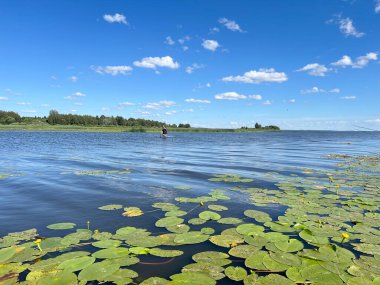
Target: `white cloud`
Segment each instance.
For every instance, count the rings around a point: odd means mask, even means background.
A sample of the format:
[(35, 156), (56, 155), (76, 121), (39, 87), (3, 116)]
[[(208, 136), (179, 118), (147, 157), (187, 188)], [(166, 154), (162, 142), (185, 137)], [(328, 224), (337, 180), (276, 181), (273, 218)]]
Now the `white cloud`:
[(208, 104), (212, 102), (208, 100), (204, 100), (191, 98), (189, 99), (185, 99), (186, 102), (191, 103), (204, 103)]
[(176, 103), (172, 101), (161, 101), (157, 102), (147, 103), (147, 104), (143, 106), (143, 108), (159, 110), (157, 109), (160, 109), (172, 107), (176, 105)]
[(190, 74), (194, 72), (195, 70), (200, 69), (205, 67), (205, 65), (201, 64), (193, 63), (193, 64), (187, 67), (186, 68), (186, 73)]
[(76, 81), (77, 83), (78, 77), (74, 76), (70, 76), (72, 77), (69, 77), (69, 80), (75, 83)]
[(53, 75), (50, 77), (52, 80), (57, 80), (57, 77)]
[(124, 15), (117, 13), (113, 15), (105, 14), (103, 17), (104, 20), (110, 23), (118, 23), (128, 25), (128, 23), (126, 17)]
[(120, 106), (133, 106), (136, 104), (129, 102), (123, 102), (118, 104)]
[(380, 0), (377, 0), (375, 6), (375, 13), (380, 13)]
[(368, 120), (367, 120), (364, 122), (371, 123), (380, 124), (380, 118), (376, 118), (378, 119)]
[(331, 63), (331, 65), (340, 67), (344, 68), (348, 66), (350, 66), (353, 68), (362, 68), (366, 66), (370, 61), (374, 61), (378, 59), (378, 54), (374, 52), (370, 52), (366, 54), (367, 55), (357, 57), (355, 61), (352, 61), (352, 60), (349, 56), (345, 55), (342, 58), (336, 62)]
[(70, 111), (74, 113), (78, 111), (74, 109), (72, 109), (72, 110)]
[(210, 85), (212, 84), (208, 83), (207, 82), (206, 87), (210, 88), (212, 86)]
[(342, 96), (344, 97), (340, 97), (340, 99), (348, 100), (352, 100), (356, 99), (356, 96)]
[(68, 96), (64, 97), (64, 100), (77, 100), (78, 98), (74, 96)]
[(354, 63), (353, 68), (362, 68), (366, 66), (369, 62), (369, 61), (373, 60), (377, 60), (377, 53), (371, 52), (369, 54), (368, 52), (365, 56), (361, 56), (357, 58), (355, 64)]
[(114, 76), (121, 74), (122, 75), (130, 74), (130, 73), (133, 69), (132, 67), (128, 66), (103, 66), (105, 67), (99, 66), (91, 66), (92, 69), (96, 72), (100, 74), (110, 74)]
[(0, 97), (0, 101), (4, 101), (10, 99), (7, 97)]
[(269, 100), (267, 100), (263, 102), (263, 105), (270, 105), (273, 103)]
[(358, 38), (359, 38), (365, 35), (365, 33), (361, 32), (360, 32), (354, 27), (353, 22), (350, 18), (346, 18), (344, 19), (339, 19), (339, 27), (341, 32), (346, 36), (352, 36)]
[(173, 39), (169, 36), (167, 36), (165, 40), (165, 44), (170, 45), (174, 45), (175, 43)]
[(87, 95), (81, 92), (76, 92), (72, 95), (79, 97), (84, 97)]
[(202, 44), (202, 46), (206, 49), (214, 52), (218, 47), (220, 47), (219, 43), (217, 41), (213, 40), (204, 40)]
[(194, 112), (194, 109), (190, 108), (191, 109), (186, 109), (182, 111), (184, 112)]
[(227, 19), (228, 18), (220, 18), (218, 22), (223, 25), (228, 29), (235, 32), (243, 32), (243, 31), (240, 27), (235, 21)]
[(155, 69), (158, 67), (164, 67), (172, 69), (178, 69), (180, 65), (179, 64), (179, 63), (174, 61), (172, 57), (168, 56), (163, 56), (165, 57), (146, 57), (144, 58), (140, 61), (134, 61), (134, 65), (138, 67), (145, 68)]
[(221, 93), (214, 96), (216, 98), (214, 99), (223, 100), (235, 100), (246, 99), (247, 97), (247, 96), (239, 94), (235, 92), (224, 92), (226, 93)]
[(299, 93), (304, 94), (319, 93), (327, 92), (325, 90), (317, 87), (312, 87), (311, 89), (301, 90), (301, 92)]
[(283, 72), (276, 72), (274, 68), (270, 68), (268, 69), (259, 69), (258, 71), (254, 70), (249, 71), (244, 73), (244, 75), (232, 76), (225, 77), (221, 80), (228, 82), (233, 82), (252, 83), (256, 83), (256, 84), (264, 82), (273, 82), (280, 83), (288, 80), (287, 75)]
[(295, 103), (296, 101), (296, 99), (291, 99), (290, 98), (289, 103)]
[(260, 95), (248, 95), (249, 100), (250, 99), (257, 100), (262, 100), (262, 96)]
[(25, 105), (23, 106), (27, 105), (31, 105), (31, 103), (27, 102), (19, 102), (15, 104), (20, 105)]
[(347, 66), (352, 66), (353, 64), (353, 63), (350, 57), (346, 55), (344, 55), (341, 59), (336, 62), (331, 63), (331, 65), (336, 66), (343, 67), (343, 68)]
[(327, 69), (324, 65), (321, 65), (317, 63), (311, 63), (313, 64), (308, 64), (301, 68), (296, 71), (303, 71), (308, 72), (309, 75), (318, 76), (325, 76), (327, 71), (328, 71), (328, 67)]
[(215, 27), (211, 28), (209, 30), (210, 35), (211, 34), (218, 33), (220, 31), (219, 28)]
[(185, 36), (183, 37), (179, 39), (178, 38), (178, 42), (182, 45), (191, 40), (191, 37), (189, 36)]
[(164, 113), (167, 115), (172, 115), (177, 113), (177, 111), (173, 110), (172, 111), (168, 111)]
[(74, 104), (74, 105), (79, 106), (83, 106), (83, 103), (77, 102), (75, 103)]
[(340, 89), (338, 88), (334, 88), (330, 90), (327, 92), (334, 93), (340, 93)]
[(41, 104), (40, 106), (46, 108), (51, 106), (48, 104)]

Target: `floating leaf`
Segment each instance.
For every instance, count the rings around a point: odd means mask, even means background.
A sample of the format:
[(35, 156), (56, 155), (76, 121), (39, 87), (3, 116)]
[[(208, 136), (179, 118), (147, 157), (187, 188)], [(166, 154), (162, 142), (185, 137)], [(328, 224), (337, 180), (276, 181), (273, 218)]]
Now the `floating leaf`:
[(52, 224), (47, 226), (47, 228), (54, 230), (60, 230), (71, 229), (75, 227), (77, 225), (73, 223), (55, 223), (57, 224)]
[(268, 268), (264, 265), (263, 261), (264, 257), (268, 257), (268, 253), (264, 251), (257, 251), (259, 252), (255, 253), (249, 257), (245, 260), (245, 266), (252, 269), (261, 270), (267, 270)]
[(183, 251), (177, 250), (167, 250), (156, 248), (152, 248), (154, 249), (150, 249), (149, 253), (152, 255), (160, 257), (174, 257), (179, 256), (183, 254)]
[(222, 252), (212, 251), (204, 251), (206, 252), (201, 252), (194, 255), (192, 257), (193, 260), (198, 263), (214, 265), (219, 266), (223, 266), (231, 263), (231, 261), (227, 259), (230, 256), (227, 254)]
[(143, 211), (140, 208), (136, 207), (127, 207), (125, 208), (124, 209), (124, 213), (121, 215), (129, 217), (134, 217), (143, 215)]
[(298, 240), (294, 239), (292, 239), (285, 241), (281, 241), (274, 243), (275, 247), (284, 252), (296, 252), (302, 250), (304, 246), (303, 247), (303, 243)]
[(231, 248), (228, 253), (232, 256), (242, 258), (247, 258), (251, 256), (257, 252), (262, 248), (251, 245), (238, 245), (238, 246)]
[(104, 248), (117, 247), (121, 245), (121, 242), (118, 240), (99, 240), (101, 241), (94, 242), (91, 244), (95, 247), (100, 248)]
[(223, 247), (227, 247), (228, 248), (234, 245), (236, 246), (244, 241), (243, 238), (240, 237), (235, 235), (221, 234), (223, 235), (215, 235), (210, 238), (210, 241), (216, 245)]
[(142, 285), (167, 285), (171, 282), (167, 280), (159, 277), (151, 277), (145, 280), (141, 283), (139, 284)]
[(196, 225), (201, 225), (207, 222), (205, 221), (207, 220), (205, 220), (198, 218), (192, 218), (194, 219), (190, 219), (188, 222), (189, 224)]
[(168, 227), (175, 226), (182, 223), (184, 220), (182, 218), (174, 217), (168, 217), (160, 219), (154, 224), (158, 227)]
[(100, 210), (103, 210), (108, 211), (115, 210), (123, 208), (123, 206), (119, 204), (108, 204), (110, 205), (105, 205), (97, 208)]
[(73, 273), (69, 271), (62, 271), (52, 274), (50, 274), (45, 277), (43, 277), (38, 280), (38, 284), (41, 285), (71, 285), (78, 284), (77, 280), (77, 276)]
[(214, 234), (215, 230), (213, 228), (205, 227), (206, 228), (202, 228), (201, 231), (204, 235), (205, 234), (209, 235)]
[(207, 263), (201, 262), (202, 263), (197, 263), (189, 264), (183, 267), (181, 271), (184, 272), (198, 272), (207, 274), (207, 275), (216, 280), (219, 280), (225, 277), (225, 276), (222, 272), (225, 270), (224, 267)]
[(245, 269), (241, 267), (238, 267), (230, 266), (225, 269), (225, 275), (230, 279), (234, 281), (242, 281), (247, 275), (247, 273)]
[(266, 213), (261, 211), (253, 210), (246, 210), (245, 212), (244, 210), (244, 215), (251, 218), (255, 219), (257, 222), (261, 222), (263, 223), (267, 222), (272, 221), (271, 217)]
[(319, 236), (315, 236), (310, 230), (306, 229), (299, 233), (299, 235), (300, 237), (309, 243), (315, 245), (319, 245), (328, 244), (329, 242), (328, 238), (326, 237)]
[(209, 206), (208, 204), (208, 209), (215, 211), (221, 211), (228, 210), (228, 208), (224, 206), (221, 205), (211, 204)]
[(264, 231), (264, 227), (258, 225), (252, 224), (242, 224), (237, 227), (236, 230), (239, 234), (250, 236), (258, 235)]
[(129, 250), (127, 248), (123, 248), (117, 247), (118, 248), (110, 247), (112, 248), (108, 248), (97, 251), (91, 255), (99, 259), (110, 259), (123, 257), (129, 254)]
[(67, 260), (61, 263), (58, 267), (58, 269), (61, 269), (66, 271), (73, 272), (81, 270), (89, 266), (95, 262), (95, 257), (85, 256), (81, 257), (79, 257), (72, 259)]
[(223, 224), (239, 224), (243, 222), (241, 219), (237, 218), (229, 217), (225, 217), (227, 218), (222, 218), (217, 221), (218, 223)]
[(169, 231), (175, 233), (184, 233), (189, 231), (190, 229), (190, 227), (188, 225), (184, 224), (178, 224), (178, 225), (167, 227), (165, 228)]
[(218, 213), (210, 211), (204, 211), (199, 214), (199, 218), (207, 221), (210, 220), (219, 220), (221, 217)]
[(106, 279), (106, 278), (114, 273), (118, 270), (119, 270), (119, 265), (108, 262), (103, 261), (103, 262), (94, 263), (81, 271), (78, 276), (78, 279), (82, 281), (91, 281), (95, 280), (102, 281)]
[(110, 275), (103, 280), (106, 282), (112, 282), (113, 284), (120, 285), (130, 284), (134, 283), (132, 279), (138, 276), (138, 273), (132, 270), (128, 269), (119, 269), (114, 273), (111, 275)]
[(16, 254), (16, 247), (10, 247), (6, 248), (0, 249), (0, 262), (4, 262), (9, 259), (14, 255)]
[(203, 242), (209, 239), (209, 235), (206, 235), (199, 231), (189, 231), (189, 232), (181, 234), (179, 234), (175, 237), (174, 242), (180, 244), (195, 244)]
[(193, 285), (212, 285), (216, 284), (216, 281), (212, 278), (207, 275), (207, 274), (196, 272), (182, 272), (184, 273), (176, 274), (169, 277), (174, 281), (170, 283), (172, 284), (176, 284)]
[(141, 247), (131, 247), (130, 249), (129, 247), (129, 252), (130, 252), (137, 255), (145, 255), (150, 253), (150, 249), (149, 248)]

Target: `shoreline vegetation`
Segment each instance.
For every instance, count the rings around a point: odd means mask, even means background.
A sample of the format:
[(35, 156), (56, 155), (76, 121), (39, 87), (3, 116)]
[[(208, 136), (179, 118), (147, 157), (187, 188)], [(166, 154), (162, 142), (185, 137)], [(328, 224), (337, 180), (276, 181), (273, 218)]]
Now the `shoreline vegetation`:
[(48, 117), (21, 117), (18, 113), (10, 111), (0, 111), (0, 131), (54, 131), (77, 132), (160, 132), (163, 125), (166, 125), (168, 132), (267, 132), (280, 131), (280, 128), (276, 126), (262, 126), (257, 122), (254, 128), (244, 126), (235, 129), (229, 128), (196, 128), (187, 123), (173, 124), (167, 124), (163, 122), (151, 120), (130, 118), (126, 119), (120, 116), (107, 117), (103, 115), (99, 116), (80, 115), (72, 114), (60, 114), (55, 110), (51, 110)]

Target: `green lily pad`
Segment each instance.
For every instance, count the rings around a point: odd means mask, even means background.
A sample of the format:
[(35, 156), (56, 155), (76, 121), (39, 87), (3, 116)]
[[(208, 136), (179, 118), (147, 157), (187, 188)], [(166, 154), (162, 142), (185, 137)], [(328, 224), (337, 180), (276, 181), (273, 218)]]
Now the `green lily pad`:
[(184, 216), (188, 213), (186, 211), (178, 210), (172, 210), (174, 211), (169, 211), (165, 213), (165, 216), (167, 217), (178, 216), (176, 217)]
[(208, 204), (208, 209), (215, 211), (221, 211), (228, 210), (228, 208), (224, 206), (221, 205), (211, 204), (209, 206)]
[(299, 234), (300, 237), (309, 243), (313, 245), (319, 245), (328, 244), (329, 242), (328, 238), (323, 236), (317, 236), (313, 234), (310, 230), (306, 229), (302, 231)]
[(270, 255), (271, 258), (276, 261), (280, 263), (295, 267), (300, 266), (301, 264), (301, 260), (297, 255), (289, 253), (283, 252), (271, 252)]
[(248, 257), (245, 261), (245, 266), (252, 269), (261, 270), (268, 270), (268, 268), (264, 265), (263, 261), (265, 256), (266, 257), (269, 256), (267, 252), (265, 251), (259, 251)]
[(116, 272), (111, 275), (110, 275), (104, 279), (104, 282), (112, 282), (113, 284), (120, 285), (132, 284), (134, 283), (132, 279), (132, 278), (136, 278), (138, 275), (138, 273), (132, 270), (128, 269), (120, 269), (116, 271)]
[(205, 234), (210, 235), (215, 233), (215, 230), (213, 228), (205, 227), (206, 228), (202, 228), (201, 231), (204, 235)]
[(99, 248), (104, 248), (117, 247), (121, 245), (121, 241), (117, 240), (113, 240), (107, 239), (109, 240), (102, 240), (95, 242), (92, 243), (92, 246)]
[(104, 210), (106, 211), (115, 210), (123, 208), (123, 206), (119, 204), (108, 204), (110, 205), (105, 205), (97, 208), (100, 210)]
[(92, 254), (95, 258), (102, 259), (110, 259), (123, 257), (129, 254), (129, 250), (127, 248), (123, 248), (117, 247), (118, 248), (112, 247), (110, 248), (108, 248), (97, 251)]
[(54, 230), (60, 230), (71, 229), (75, 227), (77, 225), (73, 223), (55, 223), (57, 224), (52, 224), (47, 226), (47, 228)]
[(142, 285), (166, 285), (170, 284), (170, 281), (167, 280), (159, 277), (151, 277), (145, 280), (141, 283), (139, 284)]
[(242, 258), (247, 258), (251, 256), (260, 250), (262, 248), (252, 245), (238, 245), (238, 246), (231, 248), (228, 253), (232, 256)]
[(230, 266), (225, 269), (225, 275), (230, 279), (234, 281), (241, 281), (248, 275), (246, 270), (244, 268), (240, 267), (239, 267)]
[(227, 248), (236, 246), (244, 241), (243, 238), (240, 237), (235, 235), (221, 234), (223, 235), (215, 235), (210, 238), (210, 241), (216, 245), (223, 247), (227, 247)]
[(130, 249), (129, 247), (129, 252), (130, 252), (137, 255), (145, 255), (150, 253), (150, 249), (149, 248), (141, 247), (131, 247)]
[(73, 272), (84, 269), (85, 268), (89, 266), (95, 262), (95, 257), (85, 256), (81, 257), (67, 260), (58, 265), (58, 269), (61, 269), (66, 271)]
[(244, 210), (244, 215), (251, 218), (255, 219), (258, 222), (264, 223), (267, 222), (272, 221), (271, 217), (266, 213), (261, 211), (253, 210), (246, 210), (245, 212)]
[(184, 219), (180, 218), (173, 216), (175, 217), (169, 217), (163, 218), (158, 220), (155, 224), (158, 227), (168, 227), (175, 226), (179, 224), (183, 223)]
[(189, 231), (190, 229), (190, 227), (188, 225), (184, 224), (178, 224), (178, 225), (167, 227), (165, 228), (169, 231), (175, 233), (184, 233)]
[(289, 279), (283, 276), (276, 274), (270, 274), (266, 276), (259, 279), (259, 283), (257, 284), (264, 285), (294, 285), (294, 282), (293, 282)]
[(123, 266), (128, 266), (136, 264), (140, 262), (140, 259), (138, 257), (129, 255), (130, 256), (119, 257), (121, 258), (116, 258), (112, 259), (112, 263), (114, 264), (118, 264), (121, 268)]
[(231, 260), (228, 260), (229, 255), (225, 253), (216, 251), (204, 251), (206, 252), (201, 252), (194, 255), (192, 257), (193, 260), (198, 263), (213, 265), (218, 266), (223, 266), (231, 263)]
[(188, 223), (192, 225), (201, 225), (207, 222), (205, 221), (207, 220), (205, 220), (198, 218), (193, 218), (189, 220)]
[(202, 232), (198, 231), (190, 231), (185, 233), (179, 234), (175, 237), (174, 242), (180, 244), (194, 244), (201, 243), (209, 239), (209, 235), (203, 234)]
[(91, 281), (95, 280), (102, 281), (113, 274), (118, 270), (120, 266), (118, 264), (114, 264), (109, 262), (104, 261), (102, 262), (98, 262), (91, 265), (81, 271), (78, 276), (78, 279), (82, 281)]
[(39, 285), (74, 285), (78, 284), (77, 277), (75, 274), (69, 271), (61, 271), (55, 273), (49, 274), (45, 277), (40, 278), (37, 283)]
[(239, 234), (250, 236), (258, 235), (264, 231), (264, 227), (258, 225), (252, 224), (242, 224), (237, 227), (236, 230)]
[(1, 263), (4, 262), (9, 259), (14, 255), (16, 254), (16, 247), (10, 247), (6, 248), (0, 249), (0, 261)]
[(202, 262), (200, 263), (195, 263), (189, 264), (183, 267), (181, 271), (184, 272), (198, 272), (207, 274), (209, 276), (215, 280), (219, 280), (225, 277), (224, 273), (224, 267), (207, 263)]
[(193, 285), (215, 285), (216, 281), (212, 278), (207, 275), (207, 274), (196, 272), (182, 272), (184, 273), (176, 274), (169, 277), (173, 280), (170, 284), (174, 284)]
[(135, 217), (143, 215), (143, 211), (140, 208), (136, 207), (128, 207), (124, 208), (124, 211), (122, 215), (128, 217)]
[(298, 240), (294, 239), (290, 239), (286, 241), (281, 241), (274, 243), (275, 247), (284, 252), (296, 252), (302, 250), (304, 246), (303, 243)]
[(199, 214), (199, 218), (207, 221), (210, 220), (219, 220), (221, 217), (218, 213), (210, 211), (204, 211)]
[(149, 253), (152, 255), (160, 257), (174, 257), (179, 256), (183, 254), (183, 251), (177, 250), (166, 250), (158, 248), (152, 248), (154, 249), (150, 249)]
[(230, 217), (225, 217), (227, 218), (222, 218), (217, 221), (218, 223), (223, 224), (239, 224), (243, 222), (244, 221), (238, 218)]

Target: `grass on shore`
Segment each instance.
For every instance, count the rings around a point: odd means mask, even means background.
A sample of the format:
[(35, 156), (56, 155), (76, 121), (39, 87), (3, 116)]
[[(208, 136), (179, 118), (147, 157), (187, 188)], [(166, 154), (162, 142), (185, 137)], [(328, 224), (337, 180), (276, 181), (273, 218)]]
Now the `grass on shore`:
[[(90, 126), (68, 125), (60, 125), (38, 124), (13, 124), (9, 125), (0, 125), (0, 131), (45, 131), (86, 132), (160, 132), (162, 128), (146, 127), (134, 127), (112, 126)], [(168, 128), (168, 132), (250, 132), (277, 131), (272, 129), (257, 129), (253, 128), (243, 129), (230, 129), (226, 128), (221, 129), (215, 128)]]

